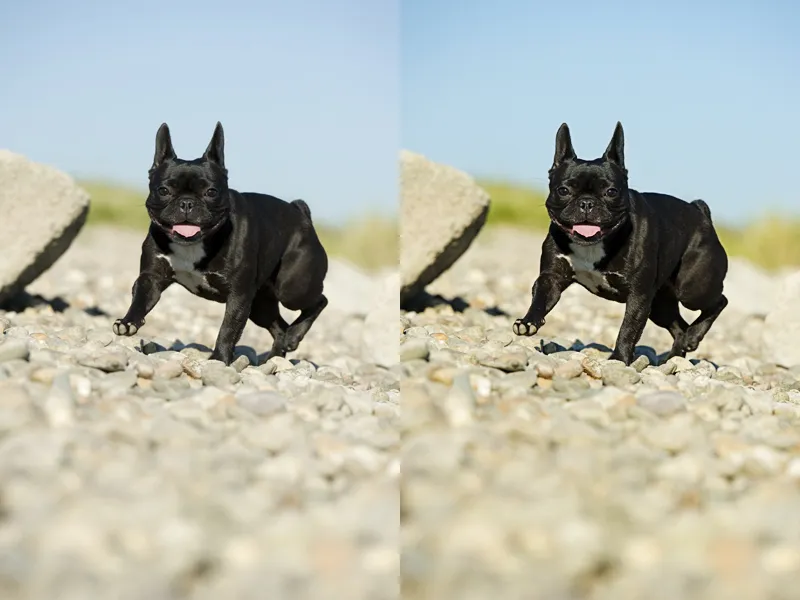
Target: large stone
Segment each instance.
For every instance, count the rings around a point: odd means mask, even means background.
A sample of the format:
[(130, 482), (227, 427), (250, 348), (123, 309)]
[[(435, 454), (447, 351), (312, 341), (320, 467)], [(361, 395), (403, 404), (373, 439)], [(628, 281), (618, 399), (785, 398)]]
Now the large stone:
[(399, 313), (399, 275), (395, 272), (384, 276), (380, 290), (375, 299), (374, 305), (367, 315), (365, 321), (362, 336), (362, 360), (386, 367), (390, 367), (399, 362), (399, 337), (398, 333)]
[(451, 266), (464, 253), (485, 223), (490, 201), (488, 194), (468, 175), (452, 167), (435, 163), (420, 155), (407, 151), (400, 152), (401, 221), (400, 225), (401, 247), (401, 288), (400, 301), (403, 306)]
[(800, 270), (784, 278), (776, 299), (774, 308), (767, 314), (762, 331), (763, 356), (765, 360), (784, 366), (800, 365)]
[(35, 163), (21, 156), (6, 150), (0, 150), (0, 207), (4, 216), (5, 242), (3, 246), (3, 257), (0, 261), (0, 306), (19, 293), (52, 265), (68, 248), (84, 224), (88, 213), (90, 197), (68, 175), (53, 168)]

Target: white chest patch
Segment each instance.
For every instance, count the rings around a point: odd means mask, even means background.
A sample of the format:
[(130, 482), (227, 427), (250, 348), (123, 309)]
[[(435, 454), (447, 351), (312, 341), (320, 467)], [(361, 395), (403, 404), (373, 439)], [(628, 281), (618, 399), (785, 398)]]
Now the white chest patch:
[(205, 274), (197, 270), (195, 265), (205, 258), (205, 252), (202, 243), (198, 243), (190, 245), (186, 245), (170, 244), (171, 255), (161, 255), (162, 258), (169, 262), (175, 274), (175, 280), (191, 292), (195, 293), (202, 288), (210, 291), (214, 291), (209, 285), (207, 280)]
[(573, 244), (569, 245), (573, 254), (567, 255), (559, 255), (570, 264), (574, 273), (574, 280), (581, 285), (588, 289), (591, 293), (597, 293), (600, 289), (614, 293), (618, 291), (611, 287), (604, 273), (596, 269), (596, 265), (605, 257), (605, 253), (602, 243), (598, 243), (588, 246), (584, 246)]

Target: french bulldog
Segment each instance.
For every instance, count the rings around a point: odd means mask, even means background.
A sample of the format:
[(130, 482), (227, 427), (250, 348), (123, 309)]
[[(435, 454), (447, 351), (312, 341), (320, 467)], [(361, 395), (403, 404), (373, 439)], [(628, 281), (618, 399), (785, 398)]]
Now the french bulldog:
[[(149, 194), (145, 203), (151, 222), (142, 250), (139, 275), (132, 287), (132, 301), (126, 315), (112, 325), (117, 335), (132, 336), (144, 325), (146, 317), (158, 302), (163, 291), (176, 282), (196, 296), (225, 304), (225, 312), (211, 358), (229, 365), (234, 359), (234, 349), (242, 334), (248, 319), (269, 331), (274, 340), (266, 359), (294, 351), (328, 303), (322, 288), (328, 267), (327, 255), (315, 231), (308, 205), (302, 200), (287, 202), (271, 195), (239, 192), (229, 187), (224, 157), (224, 131), (219, 121), (208, 146), (201, 158), (186, 160), (176, 157), (167, 123), (161, 124), (156, 136), (154, 161), (149, 171)], [(301, 311), (293, 323), (288, 324), (279, 313), (279, 303), (290, 310)]]
[[(554, 162), (549, 171), (549, 193), (545, 204), (551, 223), (542, 248), (539, 273), (532, 288), (532, 300), (527, 313), (512, 325), (516, 335), (530, 336), (538, 331), (566, 288), (575, 281), (596, 296), (627, 305), (611, 358), (629, 365), (648, 319), (669, 331), (675, 341), (665, 360), (694, 351), (728, 302), (722, 291), (728, 267), (728, 258), (713, 225), (709, 206), (702, 200), (685, 201), (666, 194), (637, 191), (628, 187), (628, 175), (624, 159), (624, 131), (618, 121), (610, 143), (600, 159), (586, 160), (576, 157), (567, 123), (562, 124), (557, 132)], [(689, 325), (680, 315), (679, 304), (701, 314)]]

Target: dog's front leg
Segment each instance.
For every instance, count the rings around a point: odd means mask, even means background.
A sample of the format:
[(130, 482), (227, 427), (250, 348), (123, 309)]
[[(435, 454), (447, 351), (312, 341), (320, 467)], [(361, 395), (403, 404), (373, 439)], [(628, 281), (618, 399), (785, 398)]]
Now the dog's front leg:
[(563, 273), (548, 271), (543, 271), (537, 278), (532, 288), (532, 298), (530, 306), (525, 316), (515, 321), (513, 328), (514, 334), (525, 336), (533, 335), (544, 325), (547, 314), (554, 308), (563, 292), (573, 281)]
[(232, 290), (227, 300), (224, 316), (211, 358), (211, 360), (219, 360), (229, 366), (233, 361), (235, 345), (240, 340), (249, 316), (253, 300), (255, 294), (242, 290)]
[(124, 317), (115, 321), (113, 325), (113, 330), (116, 335), (133, 336), (144, 325), (146, 316), (155, 306), (160, 298), (163, 291), (172, 283), (171, 279), (161, 274), (149, 271), (142, 271), (132, 286), (132, 299), (129, 309)]
[(653, 286), (638, 281), (631, 289), (626, 304), (625, 312), (613, 352), (609, 360), (618, 360), (628, 365), (633, 363), (635, 347), (640, 339), (650, 314), (651, 307), (654, 294), (651, 290)]

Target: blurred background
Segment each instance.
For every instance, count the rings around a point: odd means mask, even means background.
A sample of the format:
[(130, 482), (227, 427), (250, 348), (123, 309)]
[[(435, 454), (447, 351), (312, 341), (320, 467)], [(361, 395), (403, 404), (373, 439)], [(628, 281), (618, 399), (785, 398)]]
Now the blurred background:
[(800, 188), (794, 182), (797, 145), (800, 133), (800, 6), (789, 0), (646, 3), (576, 0), (565, 3), (504, 0), (483, 3), (454, 0), (404, 0), (402, 7), (401, 145), (437, 161), (455, 166), (475, 176), (492, 195), (489, 223), (544, 229), (548, 222), (543, 206), (558, 125), (568, 121), (578, 157), (600, 157), (611, 137), (615, 123), (620, 119), (626, 132), (626, 157), (631, 186), (642, 191), (663, 191), (686, 199), (703, 198), (708, 202), (729, 253), (745, 256), (767, 268), (800, 263)]
[(170, 125), (177, 154), (184, 159), (201, 156), (219, 119), (226, 133), (226, 159), (232, 186), (241, 191), (259, 191), (287, 199), (302, 198), (308, 202), (330, 250), (369, 268), (397, 263), (397, 150), (399, 143), (399, 18), (397, 4), (362, 0), (283, 2), (276, 0), (228, 0), (220, 17), (220, 3), (203, 0), (112, 2), (36, 0), (5, 4), (0, 11), (0, 80), (0, 146), (72, 174), (93, 196), (89, 224), (110, 223), (144, 230), (149, 220), (143, 207), (157, 128), (164, 120)]

